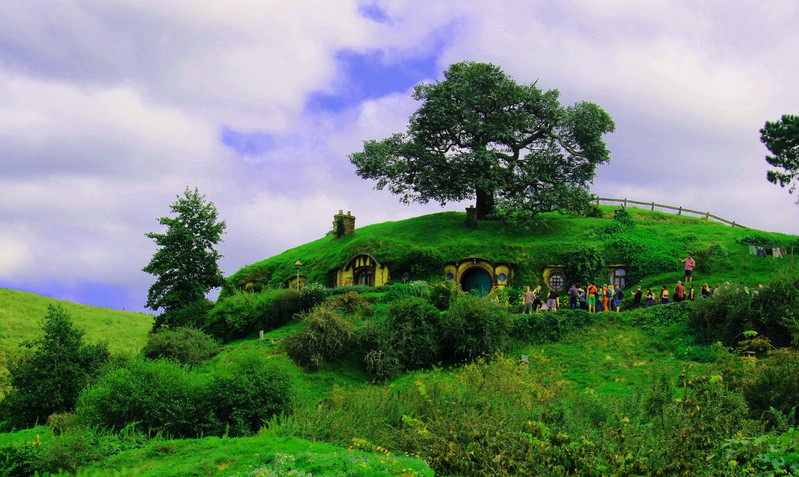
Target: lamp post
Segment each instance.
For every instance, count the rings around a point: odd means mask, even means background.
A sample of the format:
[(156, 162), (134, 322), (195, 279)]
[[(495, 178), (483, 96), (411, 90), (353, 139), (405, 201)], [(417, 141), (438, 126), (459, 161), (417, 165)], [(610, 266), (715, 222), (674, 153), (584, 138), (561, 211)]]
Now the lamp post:
[(300, 290), (300, 273), (301, 263), (298, 259), (294, 264), (297, 271), (297, 284), (296, 284), (298, 293)]

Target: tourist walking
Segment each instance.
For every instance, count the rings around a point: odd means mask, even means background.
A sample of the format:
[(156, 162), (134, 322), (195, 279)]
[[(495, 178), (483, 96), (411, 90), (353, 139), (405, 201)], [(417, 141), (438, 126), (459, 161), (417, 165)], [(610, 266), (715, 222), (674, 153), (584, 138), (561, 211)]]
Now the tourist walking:
[(588, 307), (588, 311), (591, 313), (596, 312), (596, 297), (598, 289), (593, 283), (590, 283), (586, 290)]
[(571, 310), (578, 309), (579, 288), (574, 283), (568, 291), (569, 297), (569, 305)]
[(548, 310), (555, 312), (557, 311), (559, 298), (557, 292), (554, 290), (550, 290), (546, 304)]
[(677, 303), (681, 302), (685, 300), (685, 288), (681, 281), (678, 281), (675, 291), (674, 302)]
[(695, 261), (692, 257), (692, 253), (689, 253), (687, 258), (683, 259), (679, 261), (685, 263), (685, 272), (684, 279), (686, 283), (692, 282), (692, 276), (693, 270), (695, 266)]
[(654, 295), (651, 289), (647, 289), (647, 291), (645, 297), (647, 300), (647, 307), (652, 307), (654, 303)]
[(640, 307), (641, 303), (642, 296), (643, 294), (640, 286), (638, 286), (636, 290), (633, 293), (633, 309), (636, 309)]
[(533, 307), (534, 293), (531, 291), (529, 286), (525, 286), (525, 291), (523, 295), (523, 314), (531, 314)]

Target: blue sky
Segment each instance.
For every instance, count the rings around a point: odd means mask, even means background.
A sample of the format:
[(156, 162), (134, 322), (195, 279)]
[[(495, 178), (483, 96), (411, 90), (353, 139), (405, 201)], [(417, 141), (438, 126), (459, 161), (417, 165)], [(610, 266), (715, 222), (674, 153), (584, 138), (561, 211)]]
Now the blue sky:
[[(468, 60), (496, 63), (518, 81), (560, 91), (564, 104), (584, 100), (598, 103), (614, 117), (618, 130), (606, 138), (612, 153), (611, 163), (598, 169), (593, 191), (598, 194), (701, 209), (759, 229), (799, 234), (799, 208), (787, 191), (766, 182), (765, 149), (759, 141), (760, 126), (787, 113), (799, 114), (799, 31), (799, 5), (791, 1), (702, 3), (665, 0), (635, 2), (628, 0), (554, 2), (509, 0), (486, 7), (484, 2), (350, 1), (339, 2), (234, 0), (202, 4), (187, 0), (161, 2), (32, 0), (0, 3), (0, 285), (99, 306), (142, 310), (153, 277), (141, 271), (156, 249), (145, 233), (159, 230), (157, 220), (186, 187), (199, 187), (228, 223), (220, 264), (226, 273), (324, 235), (338, 209), (352, 210), (359, 226), (439, 211), (437, 204), (403, 206), (390, 194), (357, 177), (346, 155), (359, 150), (363, 141), (403, 131), (416, 105), (409, 95), (415, 84), (437, 80), (451, 63)], [(446, 210), (461, 210), (466, 204), (448, 204)]]

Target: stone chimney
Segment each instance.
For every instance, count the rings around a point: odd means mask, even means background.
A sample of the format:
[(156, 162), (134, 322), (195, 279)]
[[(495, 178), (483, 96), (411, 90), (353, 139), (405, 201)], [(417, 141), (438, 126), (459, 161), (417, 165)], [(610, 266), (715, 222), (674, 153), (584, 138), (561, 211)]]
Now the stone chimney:
[(355, 217), (351, 215), (351, 211), (347, 211), (346, 216), (341, 209), (338, 214), (334, 215), (333, 226), (333, 230), (335, 238), (340, 238), (353, 234), (355, 227)]

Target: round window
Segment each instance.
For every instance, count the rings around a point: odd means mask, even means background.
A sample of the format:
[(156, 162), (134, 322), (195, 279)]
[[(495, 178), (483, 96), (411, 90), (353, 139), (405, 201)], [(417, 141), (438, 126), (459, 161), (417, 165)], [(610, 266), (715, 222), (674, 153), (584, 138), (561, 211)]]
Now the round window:
[(448, 272), (446, 276), (447, 280), (454, 280), (454, 274), (450, 272), (449, 274)]
[(498, 280), (501, 282), (505, 282), (507, 279), (507, 275), (503, 273), (500, 273), (498, 276)]
[(565, 280), (563, 276), (559, 273), (553, 273), (549, 275), (548, 281), (549, 287), (555, 290), (562, 290), (564, 286)]

